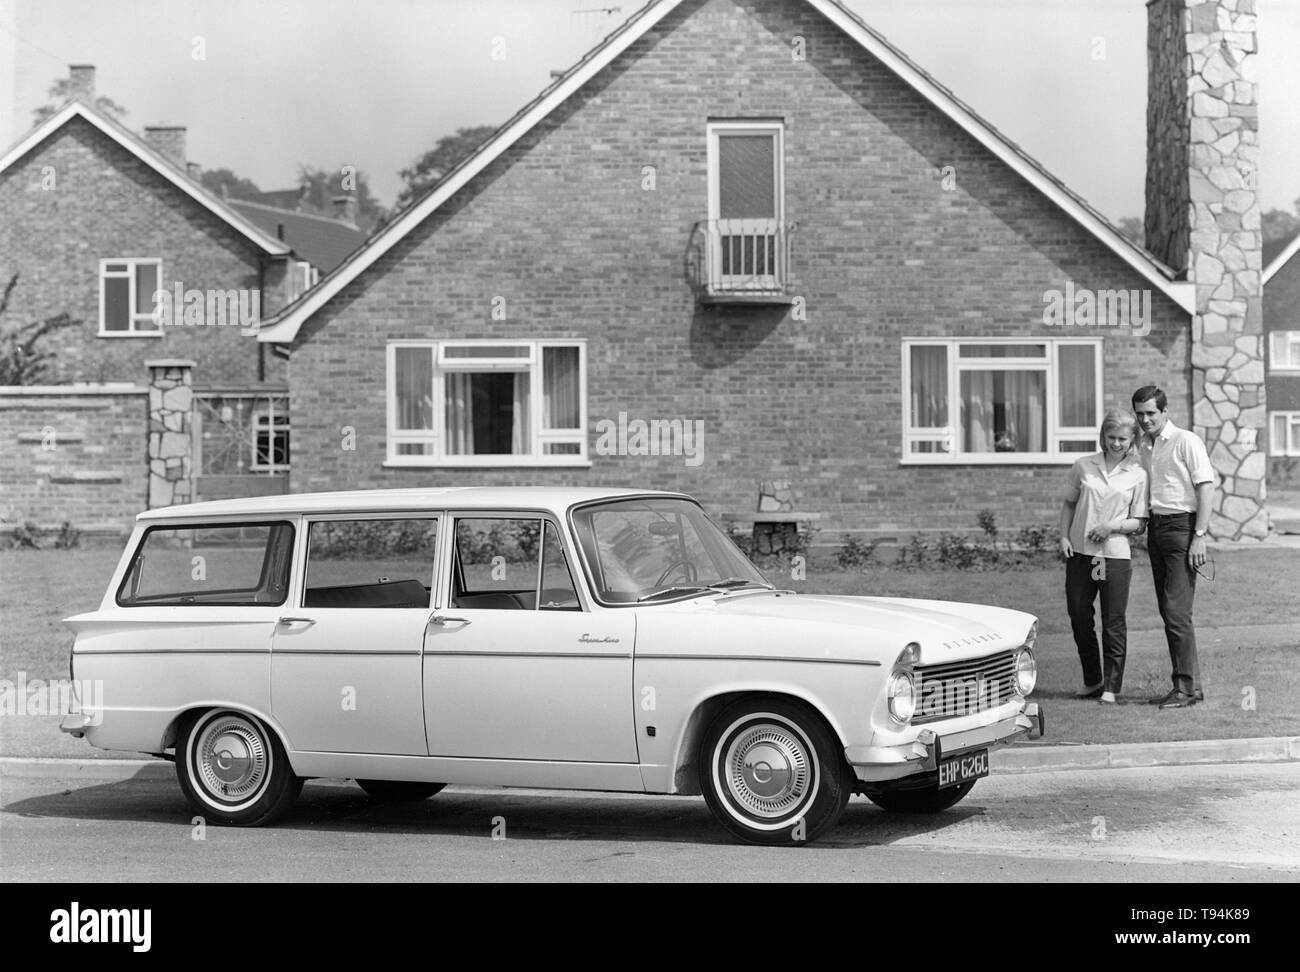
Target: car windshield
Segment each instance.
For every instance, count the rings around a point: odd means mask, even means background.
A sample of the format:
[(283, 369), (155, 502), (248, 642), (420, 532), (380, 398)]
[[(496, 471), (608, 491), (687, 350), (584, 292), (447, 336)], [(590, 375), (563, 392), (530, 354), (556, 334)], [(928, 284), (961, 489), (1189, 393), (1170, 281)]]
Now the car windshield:
[(772, 588), (738, 548), (692, 501), (668, 498), (619, 500), (578, 508), (571, 516), (596, 598), (605, 603), (639, 603), (671, 600), (714, 590), (737, 590), (752, 587)]

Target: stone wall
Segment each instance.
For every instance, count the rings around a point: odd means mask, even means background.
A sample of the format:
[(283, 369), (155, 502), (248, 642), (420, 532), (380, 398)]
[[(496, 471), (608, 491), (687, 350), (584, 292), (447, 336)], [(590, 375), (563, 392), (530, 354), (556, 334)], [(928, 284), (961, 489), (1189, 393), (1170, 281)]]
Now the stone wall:
[(1148, 4), (1149, 29), (1148, 152), (1146, 238), (1150, 251), (1196, 284), (1197, 310), (1192, 322), (1190, 421), (1171, 393), (1171, 417), (1181, 426), (1190, 427), (1204, 439), (1220, 479), (1210, 526), (1213, 536), (1231, 539), (1266, 536), (1269, 522), (1264, 507), (1266, 467), (1265, 446), (1266, 407), (1262, 318), (1260, 209), (1257, 189), (1258, 137), (1257, 54), (1255, 0), (1152, 0)]
[(192, 443), (193, 397), (192, 376), (195, 362), (181, 359), (159, 359), (146, 362), (150, 372), (148, 456), (148, 505), (150, 509), (190, 502), (193, 496)]

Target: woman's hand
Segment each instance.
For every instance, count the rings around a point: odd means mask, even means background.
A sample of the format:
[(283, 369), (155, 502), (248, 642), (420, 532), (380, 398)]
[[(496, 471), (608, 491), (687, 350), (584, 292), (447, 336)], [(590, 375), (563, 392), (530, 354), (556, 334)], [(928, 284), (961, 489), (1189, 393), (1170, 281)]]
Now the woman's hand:
[(1121, 521), (1111, 521), (1097, 524), (1089, 531), (1088, 538), (1095, 542), (1104, 542), (1110, 535), (1120, 532)]
[(1073, 548), (1070, 540), (1066, 537), (1061, 537), (1059, 541), (1060, 550), (1063, 556), (1069, 559), (1073, 554)]

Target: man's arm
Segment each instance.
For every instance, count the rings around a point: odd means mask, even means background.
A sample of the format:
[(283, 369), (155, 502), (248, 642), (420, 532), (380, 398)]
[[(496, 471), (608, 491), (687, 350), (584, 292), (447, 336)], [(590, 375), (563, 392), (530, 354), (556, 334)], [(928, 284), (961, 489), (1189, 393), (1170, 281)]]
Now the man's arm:
[[(1208, 531), (1208, 524), (1213, 503), (1215, 487), (1213, 482), (1196, 483), (1197, 507), (1195, 528), (1196, 532)], [(1204, 564), (1207, 559), (1205, 536), (1193, 536), (1188, 548), (1188, 563), (1194, 569)]]

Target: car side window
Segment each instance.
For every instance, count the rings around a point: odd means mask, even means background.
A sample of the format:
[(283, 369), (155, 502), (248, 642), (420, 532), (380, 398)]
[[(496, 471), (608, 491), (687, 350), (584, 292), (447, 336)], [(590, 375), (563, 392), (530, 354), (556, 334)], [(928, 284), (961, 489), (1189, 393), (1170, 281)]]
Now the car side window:
[(581, 610), (576, 590), (557, 530), (554, 525), (539, 518), (511, 517), (461, 517), (456, 524), (451, 605), (455, 607), (500, 610)]
[(116, 596), (116, 602), (123, 607), (178, 605), (233, 606), (278, 605), (285, 601), (294, 530), (288, 522), (238, 524), (198, 524), (180, 527), (152, 527), (147, 531)]
[(430, 588), (435, 560), (438, 522), (436, 518), (395, 517), (357, 520), (325, 520), (312, 522), (309, 526), (307, 564), (302, 607), (313, 608), (429, 608)]

